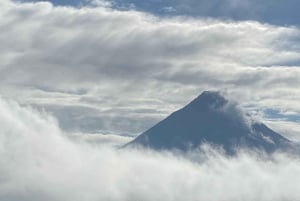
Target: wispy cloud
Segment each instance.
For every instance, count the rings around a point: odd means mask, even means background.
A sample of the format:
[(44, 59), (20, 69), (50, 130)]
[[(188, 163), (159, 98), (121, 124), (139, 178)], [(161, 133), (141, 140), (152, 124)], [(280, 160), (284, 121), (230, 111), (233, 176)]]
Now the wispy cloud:
[[(29, 104), (44, 108), (56, 114), (64, 128), (69, 127), (68, 122), (61, 121), (67, 119), (71, 122), (88, 122), (90, 130), (85, 130), (84, 125), (73, 130), (83, 130), (87, 132), (95, 132), (102, 130), (113, 132), (139, 133), (171, 112), (181, 107), (205, 89), (220, 89), (228, 91), (231, 95), (247, 105), (254, 105), (258, 108), (272, 107), (289, 111), (300, 111), (300, 106), (297, 102), (300, 93), (298, 87), (300, 78), (299, 61), (299, 29), (292, 27), (278, 27), (251, 21), (241, 22), (176, 17), (172, 18), (162, 18), (135, 11), (119, 11), (104, 6), (75, 8), (55, 6), (48, 2), (30, 3), (18, 3), (6, 0), (0, 2), (0, 27), (1, 33), (0, 64), (0, 92), (3, 96), (15, 99), (24, 104)], [(60, 118), (63, 114), (66, 118)]]

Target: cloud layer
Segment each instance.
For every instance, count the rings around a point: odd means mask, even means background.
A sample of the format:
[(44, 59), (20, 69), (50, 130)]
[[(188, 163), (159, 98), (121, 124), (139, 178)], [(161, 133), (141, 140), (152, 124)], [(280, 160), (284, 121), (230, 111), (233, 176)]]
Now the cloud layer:
[(49, 111), (58, 118), (61, 127), (69, 131), (137, 134), (196, 97), (202, 90), (213, 89), (224, 90), (252, 110), (261, 110), (265, 108), (274, 108), (283, 113), (290, 112), (300, 112), (298, 84), (300, 79), (299, 60), (299, 29), (292, 27), (278, 27), (252, 21), (240, 22), (190, 18), (162, 18), (135, 11), (120, 11), (103, 6), (78, 8), (55, 6), (48, 2), (32, 3), (19, 3), (8, 0), (3, 0), (0, 4), (0, 27), (1, 31), (0, 66), (0, 94), (18, 101), (23, 104), (28, 104), (40, 109)]
[(41, 114), (29, 108), (24, 108), (13, 102), (0, 100), (0, 159), (0, 200), (56, 201), (71, 200), (77, 201), (87, 200), (91, 201), (106, 200), (114, 201), (135, 200), (146, 201), (154, 200), (175, 201), (184, 200), (200, 200), (215, 201), (222, 200), (269, 201), (300, 200), (298, 190), (300, 178), (299, 159), (279, 153), (271, 160), (267, 160), (258, 154), (241, 153), (237, 158), (227, 158), (212, 149), (207, 149), (206, 156), (196, 152), (190, 154), (188, 158), (177, 157), (170, 153), (155, 153), (143, 150), (121, 150), (106, 146), (102, 146), (70, 140), (58, 127), (54, 119), (46, 114)]

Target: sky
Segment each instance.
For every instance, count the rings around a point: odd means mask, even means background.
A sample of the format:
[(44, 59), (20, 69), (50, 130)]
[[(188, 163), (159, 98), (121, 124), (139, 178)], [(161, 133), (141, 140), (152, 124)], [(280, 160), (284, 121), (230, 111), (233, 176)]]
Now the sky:
[[(146, 1), (134, 0), (105, 0), (115, 8), (124, 10), (129, 9), (133, 9), (161, 16), (176, 16), (180, 15), (184, 16), (203, 17), (210, 17), (222, 19), (230, 19), (240, 21), (247, 20), (251, 20), (283, 26), (299, 26), (299, 21), (300, 15), (298, 11), (300, 8), (299, 2), (296, 0), (223, 0), (209, 0), (211, 1), (203, 0), (150, 0)], [(51, 0), (52, 3), (56, 5), (73, 6), (81, 6), (93, 2), (96, 4), (104, 1), (102, 0)]]
[(300, 80), (300, 59), (299, 48), (300, 38), (296, 11), (299, 5), (294, 1), (269, 0), (265, 1), (241, 1), (237, 0), (215, 1), (121, 1), (104, 1), (100, 0), (90, 1), (17, 1), (5, 0), (0, 3), (1, 54), (0, 77), (0, 93), (2, 98), (15, 101), (24, 106), (29, 106), (54, 116), (63, 130), (74, 133), (114, 134), (133, 137), (144, 131), (174, 111), (185, 105), (205, 90), (222, 90), (232, 99), (239, 102), (245, 110), (277, 131), (282, 133), (294, 140), (300, 140), (299, 114), (300, 110), (300, 91), (298, 87)]
[(174, 201), (189, 200), (222, 201), (268, 201), (299, 200), (300, 170), (299, 156), (278, 152), (268, 156), (261, 152), (239, 149), (236, 156), (230, 158), (216, 147), (205, 145), (183, 155), (165, 151), (159, 152), (143, 149), (125, 149), (119, 148), (173, 112), (184, 106), (206, 90), (219, 90), (257, 120), (263, 122), (279, 133), (296, 142), (300, 142), (300, 67), (300, 52), (299, 3), (295, 0), (225, 0), (221, 1), (183, 0), (152, 0), (144, 1), (116, 0), (48, 1), (0, 0), (0, 201), (84, 201), (133, 201)]

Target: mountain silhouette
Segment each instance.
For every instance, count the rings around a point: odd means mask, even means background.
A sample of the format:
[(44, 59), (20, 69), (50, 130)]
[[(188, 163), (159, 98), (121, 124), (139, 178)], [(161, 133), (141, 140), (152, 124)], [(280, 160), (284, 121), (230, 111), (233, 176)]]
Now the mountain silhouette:
[(286, 138), (272, 130), (262, 123), (254, 120), (240, 109), (236, 103), (230, 101), (217, 91), (205, 91), (199, 96), (183, 108), (175, 112), (151, 128), (140, 135), (126, 146), (133, 147), (140, 146), (158, 150), (180, 150), (185, 151), (197, 148), (204, 143), (220, 147), (228, 154), (234, 154), (238, 148), (257, 149), (270, 153), (280, 149), (286, 149), (294, 144)]

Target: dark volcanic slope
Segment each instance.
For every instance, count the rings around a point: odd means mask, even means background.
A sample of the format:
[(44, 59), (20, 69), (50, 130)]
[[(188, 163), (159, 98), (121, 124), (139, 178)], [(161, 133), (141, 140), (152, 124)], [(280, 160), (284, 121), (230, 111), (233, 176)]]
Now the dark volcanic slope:
[(261, 149), (269, 153), (281, 148), (285, 148), (291, 145), (290, 141), (272, 130), (262, 123), (254, 121), (249, 117), (244, 115), (238, 107), (230, 102), (218, 92), (205, 91), (198, 97), (186, 106), (183, 108), (175, 112), (139, 136), (134, 140), (125, 146), (143, 146), (154, 149), (159, 150), (165, 149), (166, 150), (176, 149), (185, 151), (186, 150), (195, 148), (205, 142), (223, 147), (226, 152), (230, 154), (235, 152), (236, 148), (242, 148)]

